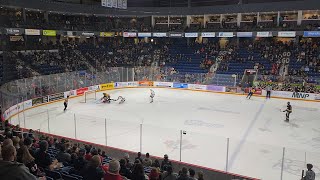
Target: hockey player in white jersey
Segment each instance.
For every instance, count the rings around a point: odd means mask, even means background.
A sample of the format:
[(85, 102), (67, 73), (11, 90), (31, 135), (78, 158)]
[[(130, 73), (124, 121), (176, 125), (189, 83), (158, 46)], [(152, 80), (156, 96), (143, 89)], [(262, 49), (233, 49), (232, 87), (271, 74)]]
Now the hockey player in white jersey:
[(151, 100), (150, 103), (153, 103), (153, 98), (155, 97), (155, 93), (151, 88), (150, 90), (151, 94), (150, 95)]

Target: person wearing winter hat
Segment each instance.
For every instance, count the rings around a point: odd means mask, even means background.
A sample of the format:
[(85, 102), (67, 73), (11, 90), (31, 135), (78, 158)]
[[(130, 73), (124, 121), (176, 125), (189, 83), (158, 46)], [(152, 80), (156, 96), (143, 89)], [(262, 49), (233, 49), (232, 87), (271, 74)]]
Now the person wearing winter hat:
[(119, 161), (115, 160), (111, 160), (109, 163), (109, 167), (107, 172), (104, 177), (104, 180), (123, 180), (122, 176), (119, 174), (120, 166), (120, 165)]

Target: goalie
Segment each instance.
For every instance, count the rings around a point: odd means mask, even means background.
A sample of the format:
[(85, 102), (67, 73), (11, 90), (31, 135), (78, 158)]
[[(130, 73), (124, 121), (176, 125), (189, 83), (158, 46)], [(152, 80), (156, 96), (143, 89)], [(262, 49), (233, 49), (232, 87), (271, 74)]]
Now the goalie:
[(106, 93), (103, 93), (103, 97), (101, 99), (102, 102), (105, 103), (110, 103), (110, 99), (111, 101), (110, 96), (110, 95)]

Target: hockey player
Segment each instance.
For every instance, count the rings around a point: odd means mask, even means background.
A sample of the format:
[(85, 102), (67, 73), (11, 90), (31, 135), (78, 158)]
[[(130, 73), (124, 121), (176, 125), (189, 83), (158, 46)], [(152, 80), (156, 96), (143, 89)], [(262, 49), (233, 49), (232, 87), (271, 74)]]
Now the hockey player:
[(150, 96), (151, 100), (150, 103), (153, 103), (153, 99), (155, 95), (155, 92), (151, 89), (150, 88), (151, 93)]
[(110, 95), (106, 93), (103, 93), (103, 97), (101, 99), (102, 102), (105, 103), (110, 103)]
[(249, 99), (251, 98), (255, 91), (256, 90), (252, 87), (253, 88), (249, 88), (249, 92), (246, 98)]
[(282, 112), (286, 112), (286, 120), (284, 121), (289, 122), (289, 117), (292, 112), (292, 105), (291, 107), (290, 102), (288, 102), (287, 105), (287, 109)]
[(66, 111), (68, 105), (68, 101), (69, 97), (68, 95), (67, 97), (64, 101), (64, 111)]

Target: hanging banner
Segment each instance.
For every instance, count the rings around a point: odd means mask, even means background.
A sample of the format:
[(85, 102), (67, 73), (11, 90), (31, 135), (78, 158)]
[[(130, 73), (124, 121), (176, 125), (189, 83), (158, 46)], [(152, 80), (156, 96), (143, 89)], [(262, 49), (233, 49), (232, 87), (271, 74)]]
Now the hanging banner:
[(218, 37), (234, 37), (234, 33), (232, 32), (219, 32)]
[(107, 0), (106, 8), (107, 7), (112, 8), (112, 0)]
[(117, 8), (118, 3), (117, 0), (112, 0), (112, 6), (113, 8)]
[(183, 33), (170, 33), (169, 36), (173, 38), (182, 38), (183, 37)]
[(115, 33), (113, 32), (100, 32), (100, 37), (114, 37)]
[(28, 35), (41, 35), (41, 34), (39, 29), (25, 29), (25, 34)]
[(135, 32), (123, 32), (123, 37), (137, 37), (137, 33)]
[(122, 6), (123, 3), (122, 0), (118, 0), (118, 5), (116, 6), (120, 9), (124, 8)]
[(237, 32), (237, 37), (252, 37), (253, 36), (253, 32)]
[(304, 31), (304, 33), (303, 37), (320, 37), (320, 31)]
[(201, 35), (203, 37), (215, 37), (215, 32), (202, 32)]
[(107, 7), (107, 0), (101, 0), (101, 6), (106, 7)]
[(164, 33), (160, 32), (158, 33), (153, 33), (152, 36), (155, 37), (167, 37), (167, 33)]
[(56, 36), (57, 32), (56, 34), (56, 30), (43, 30), (43, 33), (41, 33), (45, 36)]
[(19, 28), (6, 28), (5, 31), (6, 29), (6, 34), (13, 35), (22, 35), (23, 33), (23, 29)]
[(272, 37), (272, 32), (257, 32), (256, 38), (257, 37)]
[(198, 33), (185, 33), (185, 35), (184, 33), (185, 37), (198, 37)]
[(142, 33), (138, 33), (138, 37), (152, 37), (152, 34), (148, 32), (140, 32)]
[(122, 0), (122, 9), (127, 9), (127, 0)]
[(296, 31), (279, 31), (278, 33), (278, 37), (296, 37)]

